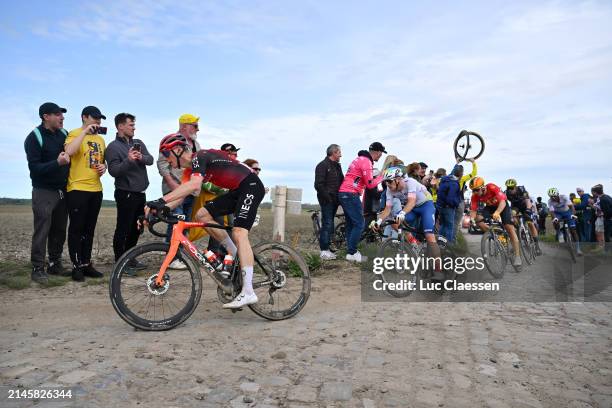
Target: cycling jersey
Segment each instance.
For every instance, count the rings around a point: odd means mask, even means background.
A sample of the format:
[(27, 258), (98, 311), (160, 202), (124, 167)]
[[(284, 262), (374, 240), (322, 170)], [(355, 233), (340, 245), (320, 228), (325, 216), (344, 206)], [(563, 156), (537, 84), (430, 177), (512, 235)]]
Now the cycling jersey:
[(493, 207), (497, 207), (501, 201), (506, 201), (507, 197), (501, 190), (498, 186), (492, 183), (489, 183), (485, 185), (486, 191), (483, 196), (473, 193), (471, 197), (471, 211), (477, 211), (479, 203), (483, 202), (486, 206)]
[[(198, 173), (204, 178), (203, 182), (209, 182), (221, 188), (226, 188), (230, 190), (236, 190), (244, 179), (252, 173), (252, 170), (247, 166), (237, 161), (230, 158), (226, 152), (219, 150), (209, 149), (199, 151), (193, 156), (191, 174)], [(189, 169), (185, 171), (188, 173)]]
[(432, 201), (432, 197), (431, 195), (425, 186), (414, 179), (410, 177), (406, 177), (403, 179), (405, 186), (398, 191), (393, 191), (389, 188), (387, 188), (386, 197), (386, 206), (392, 206), (393, 200), (395, 198), (399, 199), (402, 206), (406, 205), (409, 195), (416, 195), (416, 202), (415, 206), (417, 207), (428, 201)]
[(509, 188), (504, 192), (510, 202), (512, 207), (517, 208), (522, 211), (526, 208), (525, 199), (529, 199), (529, 195), (524, 186), (517, 186), (512, 193)]
[(560, 195), (559, 197), (559, 201), (555, 201), (551, 199), (549, 199), (548, 204), (549, 210), (556, 213), (561, 212), (565, 212), (569, 210), (570, 209), (570, 205), (571, 203), (568, 197), (564, 195)]

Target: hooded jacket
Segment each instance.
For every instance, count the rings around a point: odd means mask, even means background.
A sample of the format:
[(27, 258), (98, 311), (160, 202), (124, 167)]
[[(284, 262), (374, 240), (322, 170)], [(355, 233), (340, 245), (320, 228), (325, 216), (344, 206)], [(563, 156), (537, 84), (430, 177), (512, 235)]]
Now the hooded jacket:
[(374, 188), (384, 179), (382, 174), (375, 178), (373, 178), (373, 160), (369, 152), (364, 150), (358, 152), (358, 157), (351, 162), (348, 169), (343, 182), (340, 187), (339, 192), (348, 193), (355, 193), (360, 195), (364, 192), (365, 188)]
[(451, 175), (442, 177), (437, 192), (437, 199), (436, 203), (438, 207), (443, 208), (457, 208), (462, 200), (461, 192), (459, 183), (459, 179), (454, 175)]

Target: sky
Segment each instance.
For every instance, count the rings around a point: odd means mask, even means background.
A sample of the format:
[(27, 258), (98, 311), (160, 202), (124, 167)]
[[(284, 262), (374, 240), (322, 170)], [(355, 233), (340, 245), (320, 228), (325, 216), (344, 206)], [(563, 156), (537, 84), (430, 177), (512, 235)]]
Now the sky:
[[(108, 118), (107, 144), (114, 138), (114, 116), (121, 111), (136, 115), (136, 135), (154, 152), (162, 136), (178, 130), (178, 117), (185, 112), (201, 116), (198, 140), (204, 148), (218, 148), (227, 141), (241, 148), (238, 159), (254, 158), (260, 162), (263, 184), (303, 188), (303, 202), (315, 203), (314, 170), (330, 142), (341, 145), (343, 170), (370, 142), (378, 141), (405, 162), (424, 161), (433, 169), (453, 167), (452, 141), (463, 128), (482, 134), (487, 148), (478, 163), (480, 176), (499, 185), (512, 176), (534, 196), (543, 195), (553, 185), (565, 194), (600, 183), (612, 193), (612, 1), (477, 1), (473, 2), (337, 1), (236, 1), (155, 1), (49, 2), (45, 1), (5, 2), (0, 18), (0, 70), (3, 80), (0, 95), (0, 197), (30, 198), (31, 186), (23, 145), (26, 135), (39, 124), (38, 106), (50, 100), (68, 109), (64, 124), (68, 131), (79, 126), (82, 107), (95, 104)], [(146, 193), (151, 200), (161, 195), (161, 179), (155, 166), (147, 168), (151, 184)], [(103, 175), (104, 199), (113, 199), (113, 177)]]

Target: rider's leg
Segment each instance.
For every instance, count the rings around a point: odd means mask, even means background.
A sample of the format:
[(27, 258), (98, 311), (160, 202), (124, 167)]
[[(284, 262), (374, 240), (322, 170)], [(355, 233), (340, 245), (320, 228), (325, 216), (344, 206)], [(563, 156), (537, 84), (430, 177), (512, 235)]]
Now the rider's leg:
[(513, 224), (504, 224), (504, 227), (508, 233), (510, 237), (512, 246), (514, 251), (515, 257), (520, 257), (520, 248), (518, 238), (516, 231), (516, 230)]
[[(400, 200), (394, 197), (392, 204), (392, 209), (390, 214), (388, 218), (395, 218), (398, 213), (402, 210), (402, 206)], [(384, 234), (385, 236), (390, 237), (397, 240), (398, 235), (397, 231), (398, 225), (396, 224), (385, 227)]]
[[(221, 245), (225, 247), (229, 254), (235, 257), (237, 252), (237, 248), (236, 246), (229, 236), (226, 230), (214, 228), (205, 228), (206, 231), (216, 240), (221, 243)], [(197, 222), (209, 223), (213, 224), (217, 224), (213, 217), (208, 210), (204, 206), (196, 213), (196, 218)]]
[(253, 272), (254, 258), (248, 235), (249, 232), (246, 228), (234, 227), (232, 231), (232, 237), (238, 248), (238, 255), (240, 260), (240, 264), (243, 271), (243, 282), (242, 293), (253, 294), (252, 282)]

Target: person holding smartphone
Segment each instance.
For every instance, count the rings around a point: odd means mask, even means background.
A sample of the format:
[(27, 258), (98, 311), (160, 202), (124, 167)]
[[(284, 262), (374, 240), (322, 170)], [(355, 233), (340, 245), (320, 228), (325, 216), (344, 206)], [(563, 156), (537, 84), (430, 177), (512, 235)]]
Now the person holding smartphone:
[[(116, 227), (113, 238), (113, 250), (116, 261), (128, 250), (137, 244), (139, 237), (139, 232), (137, 228), (137, 218), (144, 213), (144, 208), (146, 200), (145, 192), (149, 185), (146, 167), (153, 164), (154, 159), (142, 141), (134, 138), (135, 134), (135, 116), (129, 113), (120, 113), (114, 117), (117, 134), (115, 140), (109, 143), (106, 154), (106, 159), (110, 175), (115, 178), (115, 189), (114, 196), (117, 208), (117, 214)], [(142, 262), (135, 260), (128, 266), (128, 273), (135, 273), (135, 271), (147, 267)]]
[(68, 235), (68, 249), (73, 266), (72, 273), (72, 279), (76, 281), (83, 281), (85, 276), (99, 278), (104, 275), (95, 269), (91, 261), (91, 255), (96, 224), (102, 201), (102, 186), (100, 178), (106, 171), (104, 156), (106, 147), (104, 139), (101, 135), (106, 133), (106, 128), (101, 126), (101, 121), (107, 119), (96, 106), (87, 106), (81, 112), (82, 126), (69, 132), (64, 145), (64, 150), (70, 157), (70, 167), (67, 186), (67, 200), (69, 220)]

